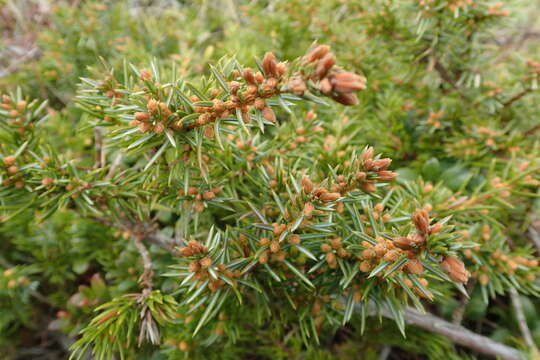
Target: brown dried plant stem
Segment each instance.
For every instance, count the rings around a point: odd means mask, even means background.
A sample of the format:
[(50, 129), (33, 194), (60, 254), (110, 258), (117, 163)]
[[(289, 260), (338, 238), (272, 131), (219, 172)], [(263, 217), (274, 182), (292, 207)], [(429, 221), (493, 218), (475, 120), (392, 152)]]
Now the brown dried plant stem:
[[(465, 313), (465, 311), (469, 302), (470, 298), (464, 294), (461, 294), (460, 301), (459, 305), (452, 315), (452, 323), (457, 325), (461, 324), (462, 321)], [(466, 289), (468, 294), (472, 293), (473, 290), (477, 282), (473, 279), (468, 282)]]
[(538, 355), (539, 353), (538, 349), (535, 344), (533, 339), (529, 328), (527, 324), (526, 319), (524, 312), (522, 303), (519, 295), (516, 289), (512, 287), (509, 292), (516, 317), (520, 330), (527, 346), (533, 350), (534, 354)]
[[(459, 325), (453, 324), (434, 315), (430, 314), (424, 314), (415, 309), (409, 307), (404, 310), (404, 318), (407, 324), (416, 326), (434, 333), (445, 336), (450, 340), (456, 344), (473, 350), (483, 354), (490, 355), (503, 360), (518, 360), (522, 359), (522, 354), (516, 349), (494, 341), (484, 336), (475, 333)], [(392, 313), (388, 310), (383, 310), (381, 315), (387, 318), (393, 319)], [(358, 306), (356, 311), (360, 312), (361, 310)]]
[(105, 154), (103, 144), (103, 136), (102, 132), (100, 128), (96, 127), (94, 130), (95, 146), (95, 163), (94, 167), (97, 169), (103, 167), (105, 163)]
[(152, 269), (153, 267), (151, 258), (149, 253), (147, 249), (143, 243), (144, 233), (138, 232), (133, 235), (135, 245), (140, 255), (143, 262), (143, 272), (139, 280), (143, 289), (143, 295), (147, 295), (152, 291), (153, 285), (153, 277), (154, 273)]

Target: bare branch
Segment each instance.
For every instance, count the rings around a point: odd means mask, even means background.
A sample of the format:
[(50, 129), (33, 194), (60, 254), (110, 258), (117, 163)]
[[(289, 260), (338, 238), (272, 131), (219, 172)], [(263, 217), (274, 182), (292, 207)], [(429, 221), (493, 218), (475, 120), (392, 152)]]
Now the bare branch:
[(18, 70), (19, 66), (20, 66), (25, 62), (31, 60), (35, 58), (39, 55), (39, 47), (35, 47), (30, 49), (27, 53), (14, 61), (6, 68), (0, 71), (0, 79), (4, 77), (6, 77)]
[(514, 309), (520, 330), (527, 346), (533, 350), (535, 354), (539, 353), (537, 348), (534, 342), (529, 328), (527, 324), (525, 314), (524, 314), (522, 302), (516, 289), (512, 287), (509, 292), (512, 301), (512, 305)]
[[(494, 341), (484, 336), (475, 333), (459, 325), (456, 325), (431, 314), (423, 314), (415, 309), (409, 307), (404, 310), (404, 317), (407, 324), (414, 325), (434, 333), (445, 336), (458, 345), (469, 348), (480, 353), (493, 356), (503, 360), (519, 360), (522, 358), (520, 352), (516, 349)], [(388, 310), (383, 310), (381, 315), (388, 318), (393, 319), (392, 313)], [(358, 312), (361, 309), (357, 308)]]
[(103, 167), (105, 164), (105, 154), (103, 146), (103, 138), (101, 130), (99, 127), (94, 128), (95, 146), (95, 163), (94, 167), (97, 169)]
[(540, 124), (537, 124), (528, 130), (524, 132), (524, 136), (531, 136), (535, 134), (540, 128)]
[(148, 294), (152, 291), (153, 285), (153, 277), (154, 273), (152, 269), (152, 261), (149, 253), (147, 249), (143, 243), (144, 234), (138, 231), (134, 236), (134, 243), (138, 251), (141, 256), (143, 263), (143, 272), (139, 280), (143, 289), (143, 295)]
[(503, 107), (506, 108), (510, 107), (512, 104), (520, 99), (524, 96), (531, 92), (532, 90), (531, 88), (527, 88), (523, 90), (515, 95), (503, 104)]
[[(470, 299), (469, 297), (462, 293), (461, 296), (459, 305), (452, 315), (452, 323), (457, 325), (461, 324), (468, 303)], [(470, 294), (474, 288), (476, 284), (475, 280), (470, 280), (467, 285), (467, 294)]]
[(462, 90), (454, 79), (444, 66), (441, 64), (437, 58), (435, 58), (434, 68), (437, 72), (443, 81), (444, 81), (452, 87), (458, 94), (463, 100), (469, 100), (462, 92)]
[(536, 248), (538, 253), (540, 254), (540, 236), (535, 228), (531, 225), (528, 230), (529, 236), (529, 237), (534, 244)]
[(109, 170), (105, 178), (105, 180), (110, 180), (113, 176), (116, 170), (120, 165), (122, 161), (123, 157), (122, 153), (119, 153), (113, 161)]

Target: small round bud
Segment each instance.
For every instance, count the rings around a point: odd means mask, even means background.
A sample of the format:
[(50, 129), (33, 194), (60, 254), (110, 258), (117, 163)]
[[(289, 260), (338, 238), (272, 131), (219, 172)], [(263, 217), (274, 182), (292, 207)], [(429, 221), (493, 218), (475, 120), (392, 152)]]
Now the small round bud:
[(6, 156), (5, 158), (4, 156), (3, 162), (6, 166), (10, 166), (15, 164), (16, 160), (16, 157), (14, 156)]

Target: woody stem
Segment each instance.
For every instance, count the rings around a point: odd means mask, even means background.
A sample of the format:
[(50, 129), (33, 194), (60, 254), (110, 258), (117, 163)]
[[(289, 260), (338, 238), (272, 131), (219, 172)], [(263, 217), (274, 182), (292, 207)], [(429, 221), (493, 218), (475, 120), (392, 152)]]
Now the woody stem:
[(142, 259), (143, 263), (143, 272), (139, 280), (143, 289), (143, 293), (148, 293), (152, 290), (153, 284), (153, 277), (154, 273), (152, 269), (152, 261), (149, 253), (143, 242), (144, 235), (139, 233), (134, 235), (134, 243)]

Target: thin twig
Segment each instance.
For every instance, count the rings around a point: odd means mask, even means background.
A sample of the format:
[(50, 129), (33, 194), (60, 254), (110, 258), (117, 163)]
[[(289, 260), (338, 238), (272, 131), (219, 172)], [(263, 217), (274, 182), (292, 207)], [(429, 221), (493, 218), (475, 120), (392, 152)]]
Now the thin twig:
[(439, 61), (436, 57), (435, 59), (434, 68), (443, 80), (456, 90), (456, 91), (461, 98), (468, 101), (468, 98), (461, 92), (461, 88), (457, 85), (457, 83), (454, 79), (446, 69)]
[[(470, 300), (470, 298), (464, 294), (461, 294), (460, 304), (459, 305), (452, 315), (452, 323), (456, 325), (460, 325), (463, 319), (465, 312), (467, 306)], [(471, 280), (470, 280), (467, 285), (466, 291), (467, 289), (467, 294), (471, 293), (474, 288), (475, 284), (476, 285), (475, 281)]]
[(389, 346), (384, 346), (381, 351), (379, 355), (379, 360), (387, 360), (392, 350), (393, 349)]
[[(145, 239), (154, 244), (167, 251), (173, 255), (178, 255), (174, 250), (174, 246), (176, 243), (175, 239), (158, 232), (156, 227), (152, 229), (145, 229)], [(128, 230), (135, 228), (135, 224), (129, 223), (115, 222), (110, 219), (103, 216), (92, 215), (88, 218), (97, 222), (123, 231)]]
[(103, 146), (103, 138), (101, 130), (99, 127), (95, 127), (97, 128), (94, 128), (95, 148), (95, 163), (94, 168), (98, 169), (103, 167), (105, 163), (105, 154)]
[(148, 294), (152, 291), (153, 285), (153, 277), (154, 273), (152, 269), (153, 267), (151, 258), (149, 253), (147, 249), (143, 243), (144, 234), (138, 230), (134, 236), (134, 243), (142, 259), (143, 263), (143, 272), (139, 280), (143, 289), (143, 295)]
[(533, 90), (530, 88), (525, 88), (525, 89), (515, 95), (507, 101), (503, 103), (503, 107), (506, 108), (510, 107), (512, 104), (520, 99), (524, 96), (531, 92)]
[(8, 76), (16, 71), (17, 71), (18, 67), (22, 65), (25, 61), (31, 60), (37, 57), (39, 53), (39, 49), (38, 47), (34, 47), (29, 50), (26, 54), (18, 58), (14, 61), (6, 68), (0, 71), (0, 79)]
[(535, 246), (537, 250), (537, 251), (540, 255), (540, 236), (535, 228), (531, 225), (528, 230), (529, 236), (529, 237)]
[(532, 349), (535, 354), (539, 353), (537, 348), (534, 342), (524, 314), (522, 302), (516, 289), (512, 287), (509, 291), (516, 317), (521, 333), (528, 347)]
[(524, 134), (523, 134), (525, 137), (534, 135), (536, 131), (538, 131), (540, 128), (540, 124), (537, 124), (530, 129), (524, 132)]
[(122, 162), (123, 156), (120, 152), (113, 161), (113, 163), (112, 163), (108, 173), (105, 178), (105, 180), (110, 180), (113, 176), (116, 170)]
[(452, 316), (452, 323), (456, 325), (458, 325), (462, 322), (466, 308), (470, 298), (466, 296), (463, 294), (461, 294), (460, 304), (459, 305), (453, 313)]

